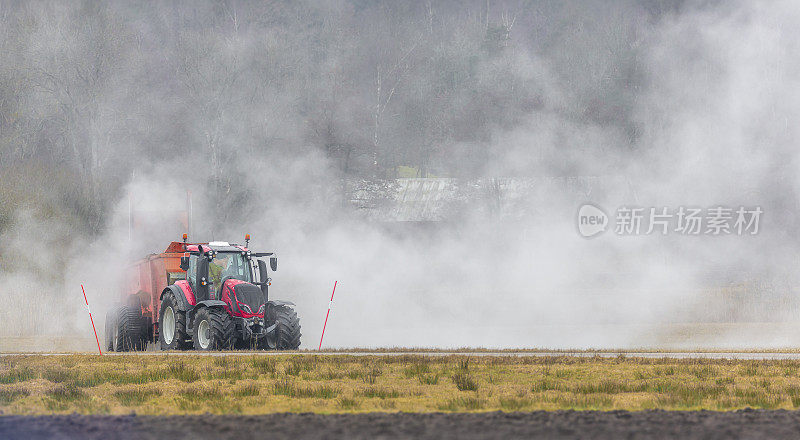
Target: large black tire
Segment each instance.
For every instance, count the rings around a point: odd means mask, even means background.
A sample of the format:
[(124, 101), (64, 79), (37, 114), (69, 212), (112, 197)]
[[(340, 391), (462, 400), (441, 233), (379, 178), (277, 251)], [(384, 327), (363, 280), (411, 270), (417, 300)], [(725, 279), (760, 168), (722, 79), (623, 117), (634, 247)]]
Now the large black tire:
[(106, 313), (104, 328), (104, 343), (106, 351), (114, 351), (114, 336), (116, 333), (116, 318), (117, 310), (115, 309)]
[(274, 348), (280, 350), (297, 350), (300, 344), (301, 328), (299, 318), (293, 308), (286, 305), (272, 306), (268, 305), (266, 315), (266, 324), (268, 327), (277, 323), (275, 333), (272, 337), (268, 337), (263, 342), (260, 348)]
[[(161, 350), (180, 350), (190, 348), (191, 346), (186, 329), (186, 313), (179, 310), (177, 306), (177, 300), (171, 291), (163, 296), (161, 303), (159, 317), (159, 340)], [(168, 317), (171, 310), (173, 319), (167, 321), (174, 321), (174, 327), (171, 332), (165, 326), (165, 311)], [(171, 340), (167, 341), (165, 337), (172, 335)]]
[(194, 336), (194, 348), (198, 350), (225, 350), (233, 348), (235, 337), (235, 323), (224, 309), (220, 307), (203, 307), (195, 313), (193, 322)]
[(123, 351), (134, 351), (144, 349), (146, 342), (146, 336), (145, 329), (143, 325), (145, 321), (139, 307), (123, 306), (118, 309), (115, 325), (112, 329), (116, 330), (112, 339), (114, 351), (122, 352)]

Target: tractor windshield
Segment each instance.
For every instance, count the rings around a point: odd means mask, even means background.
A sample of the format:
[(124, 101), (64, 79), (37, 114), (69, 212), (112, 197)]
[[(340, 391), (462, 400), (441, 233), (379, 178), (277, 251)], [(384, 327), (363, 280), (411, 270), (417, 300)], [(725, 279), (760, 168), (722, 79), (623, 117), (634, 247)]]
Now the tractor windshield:
[(219, 252), (213, 260), (209, 262), (209, 276), (215, 287), (220, 288), (223, 280), (229, 277), (247, 282), (251, 281), (251, 274), (247, 259), (238, 252)]

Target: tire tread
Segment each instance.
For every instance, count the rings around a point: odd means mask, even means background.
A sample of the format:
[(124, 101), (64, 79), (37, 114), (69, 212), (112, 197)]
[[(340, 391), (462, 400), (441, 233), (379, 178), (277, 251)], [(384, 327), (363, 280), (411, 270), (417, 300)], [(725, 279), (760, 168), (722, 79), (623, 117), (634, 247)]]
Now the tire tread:
[[(209, 321), (211, 336), (210, 334), (211, 341), (208, 350), (225, 350), (232, 349), (236, 338), (235, 329), (235, 324), (228, 313), (222, 308), (213, 307), (211, 308), (204, 308), (198, 311), (195, 315), (193, 328), (198, 332), (199, 322), (207, 316)], [(195, 333), (194, 344), (194, 348), (200, 350), (204, 350), (199, 343), (199, 339)]]
[(165, 308), (170, 305), (172, 306), (175, 316), (176, 326), (174, 340), (171, 347), (164, 344), (161, 334), (159, 335), (159, 339), (161, 350), (169, 350), (176, 349), (183, 350), (191, 347), (191, 343), (187, 342), (188, 336), (186, 329), (186, 313), (178, 310), (177, 305), (177, 300), (171, 290), (164, 297), (161, 303), (159, 318), (159, 324), (161, 324), (161, 317)]
[(145, 340), (142, 314), (140, 308), (127, 305), (129, 306), (123, 306), (118, 309), (116, 323), (118, 327), (119, 331), (117, 340), (115, 344), (117, 351), (135, 351), (142, 350)]
[(301, 328), (299, 318), (295, 310), (288, 306), (283, 305), (273, 307), (275, 323), (277, 323), (277, 350), (294, 350), (298, 348), (300, 344), (301, 335)]

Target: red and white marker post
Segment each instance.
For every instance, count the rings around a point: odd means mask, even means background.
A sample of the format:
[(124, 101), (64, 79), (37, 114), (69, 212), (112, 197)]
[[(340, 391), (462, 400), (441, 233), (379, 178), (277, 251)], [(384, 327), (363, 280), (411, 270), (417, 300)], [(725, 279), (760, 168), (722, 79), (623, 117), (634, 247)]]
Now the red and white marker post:
[(81, 286), (86, 306), (90, 319), (93, 329), (97, 344), (100, 355), (102, 355), (102, 353), (101, 348), (99, 343), (99, 339), (97, 335), (95, 325), (93, 321), (92, 315), (89, 307), (87, 298), (85, 292), (84, 286), (81, 283)]
[(326, 316), (325, 321), (323, 328), (319, 346), (318, 351), (321, 350), (322, 341), (324, 337), (324, 334), (328, 319), (330, 312), (335, 291), (338, 281), (335, 281), (335, 282), (330, 300), (329, 305)]

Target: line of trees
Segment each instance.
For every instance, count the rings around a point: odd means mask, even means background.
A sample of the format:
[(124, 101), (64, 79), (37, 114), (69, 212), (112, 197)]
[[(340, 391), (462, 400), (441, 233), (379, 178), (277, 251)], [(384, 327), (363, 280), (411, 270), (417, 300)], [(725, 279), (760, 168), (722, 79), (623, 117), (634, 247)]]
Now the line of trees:
[(617, 129), (631, 146), (636, 143), (637, 127), (630, 114), (638, 89), (646, 79), (638, 60), (647, 28), (681, 6), (677, 1), (626, 2), (453, 0), (408, 2), (392, 0), (147, 2), (21, 2), (0, 0), (0, 232), (12, 226), (18, 209), (33, 209), (36, 215), (63, 219), (81, 233), (92, 234), (104, 229), (106, 213), (132, 174), (162, 164), (184, 164), (200, 170), (215, 212), (223, 213), (254, 194), (240, 170), (249, 160), (268, 160), (315, 151), (326, 155), (337, 176), (380, 178), (403, 176), (479, 176), (504, 147), (493, 140), (496, 132), (513, 130), (541, 113), (556, 114), (567, 120)]

